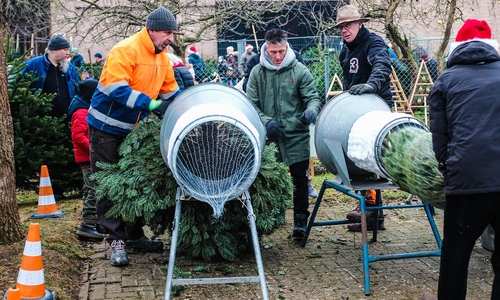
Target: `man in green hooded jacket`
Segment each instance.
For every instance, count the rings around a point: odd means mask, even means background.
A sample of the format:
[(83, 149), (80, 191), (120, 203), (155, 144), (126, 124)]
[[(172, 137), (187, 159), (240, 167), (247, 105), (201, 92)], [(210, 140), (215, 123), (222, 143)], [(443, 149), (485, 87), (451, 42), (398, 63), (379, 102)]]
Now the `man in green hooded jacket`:
[(309, 124), (314, 124), (321, 107), (321, 102), (317, 93), (312, 75), (304, 65), (298, 62), (287, 41), (287, 32), (277, 28), (266, 32), (266, 42), (261, 46), (260, 63), (252, 69), (247, 86), (247, 95), (257, 110), (263, 123), (266, 127), (268, 142), (275, 142), (278, 149), (278, 159), (289, 167), (294, 187), (293, 197), (294, 207), (294, 224), (293, 237), (300, 239), (304, 236), (309, 215), (308, 208), (308, 180), (305, 172), (309, 168), (310, 146)]

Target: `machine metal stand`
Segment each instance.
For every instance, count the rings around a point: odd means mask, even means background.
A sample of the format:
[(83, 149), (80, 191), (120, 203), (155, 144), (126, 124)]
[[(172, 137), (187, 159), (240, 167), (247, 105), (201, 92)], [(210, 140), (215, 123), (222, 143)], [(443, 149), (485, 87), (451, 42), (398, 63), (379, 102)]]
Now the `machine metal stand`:
[[(438, 230), (431, 212), (431, 207), (427, 204), (410, 204), (394, 206), (382, 206), (381, 191), (382, 190), (399, 188), (383, 178), (378, 180), (364, 180), (355, 182), (351, 182), (352, 188), (348, 188), (337, 182), (325, 180), (323, 183), (307, 226), (305, 234), (301, 242), (301, 246), (304, 247), (306, 243), (312, 227), (319, 226), (346, 224), (350, 223), (348, 219), (322, 221), (316, 222), (315, 219), (326, 188), (333, 188), (343, 193), (360, 201), (361, 214), (362, 252), (365, 295), (370, 295), (370, 286), (369, 263), (374, 261), (396, 259), (411, 258), (433, 256), (441, 256), (441, 251), (442, 241)], [(369, 255), (366, 215), (366, 210), (375, 210), (375, 220), (378, 220), (378, 215), (381, 209), (395, 209), (418, 208), (423, 207), (425, 211), (437, 244), (439, 249), (435, 250), (418, 252), (378, 255)], [(355, 190), (376, 190), (377, 193), (376, 206), (366, 206), (364, 197), (353, 192)], [(374, 222), (373, 235), (372, 241), (376, 242), (377, 238), (378, 222)]]
[(167, 300), (171, 298), (171, 290), (173, 286), (178, 285), (218, 284), (237, 283), (260, 283), (263, 299), (268, 300), (269, 298), (260, 248), (253, 209), (248, 191), (246, 191), (237, 199), (245, 202), (247, 209), (252, 242), (258, 271), (258, 276), (230, 277), (208, 278), (173, 278), (177, 247), (181, 212), (181, 201), (186, 200), (195, 200), (184, 194), (182, 190), (178, 187), (176, 198), (176, 204), (169, 259), (165, 292), (165, 299)]

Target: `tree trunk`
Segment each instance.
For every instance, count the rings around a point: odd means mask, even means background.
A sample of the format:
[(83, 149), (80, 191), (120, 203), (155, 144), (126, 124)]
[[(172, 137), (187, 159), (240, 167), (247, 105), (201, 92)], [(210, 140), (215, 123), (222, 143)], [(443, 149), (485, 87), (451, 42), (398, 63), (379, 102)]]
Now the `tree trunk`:
[[(0, 245), (5, 244), (9, 244), (20, 241), (23, 237), (20, 225), (20, 220), (16, 198), (15, 173), (15, 165), (13, 152), (14, 148), (14, 132), (10, 109), (7, 85), (7, 81), (6, 58), (4, 48), (0, 53)], [(0, 46), (3, 47), (4, 43), (4, 33), (3, 20), (0, 6)]]

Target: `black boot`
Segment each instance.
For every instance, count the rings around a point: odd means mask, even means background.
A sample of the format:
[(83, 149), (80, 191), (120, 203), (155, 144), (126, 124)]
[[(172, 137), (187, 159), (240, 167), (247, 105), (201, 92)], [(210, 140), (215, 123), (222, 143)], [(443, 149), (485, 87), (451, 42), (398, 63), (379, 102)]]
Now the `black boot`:
[(298, 213), (294, 215), (294, 229), (292, 235), (293, 237), (298, 238), (303, 238), (305, 234), (307, 223), (307, 216), (302, 213)]

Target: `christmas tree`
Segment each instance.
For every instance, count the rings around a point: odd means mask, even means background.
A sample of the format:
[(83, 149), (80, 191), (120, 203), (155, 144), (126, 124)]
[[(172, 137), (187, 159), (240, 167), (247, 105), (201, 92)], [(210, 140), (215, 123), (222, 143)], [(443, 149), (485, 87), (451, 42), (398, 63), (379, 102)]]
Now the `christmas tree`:
[[(120, 160), (117, 164), (99, 164), (102, 170), (92, 176), (98, 182), (97, 191), (99, 197), (106, 197), (114, 202), (114, 206), (108, 213), (110, 217), (120, 217), (130, 223), (141, 221), (151, 229), (155, 236), (163, 234), (172, 227), (176, 197), (177, 183), (162, 157), (160, 149), (160, 138), (161, 120), (153, 114), (138, 124), (121, 145), (119, 150)], [(230, 201), (225, 204), (225, 212), (219, 219), (213, 218), (211, 205), (198, 201), (190, 201), (182, 206), (179, 246), (186, 250), (187, 258), (202, 258), (207, 261), (221, 258), (233, 262), (240, 251), (246, 247), (248, 242), (245, 234), (248, 229), (247, 210), (240, 201)], [(285, 211), (291, 204), (292, 182), (285, 165), (276, 161), (275, 155), (276, 149), (273, 144), (265, 147), (259, 172), (249, 191), (256, 219), (256, 224), (259, 234), (269, 234), (285, 222)]]

